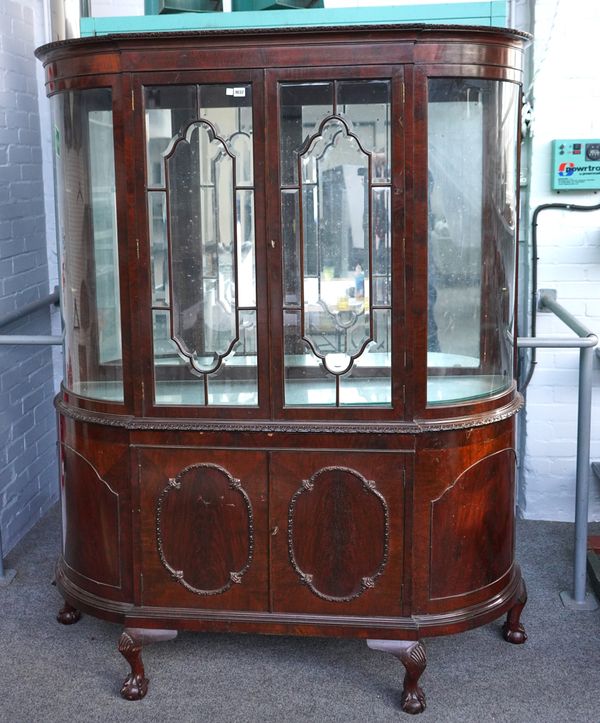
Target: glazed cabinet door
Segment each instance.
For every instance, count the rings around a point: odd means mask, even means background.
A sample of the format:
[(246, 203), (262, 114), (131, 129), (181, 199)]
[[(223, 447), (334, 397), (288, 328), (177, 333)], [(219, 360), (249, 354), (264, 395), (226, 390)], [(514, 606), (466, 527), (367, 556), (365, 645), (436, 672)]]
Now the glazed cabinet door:
[(263, 610), (267, 608), (267, 575), (266, 548), (267, 510), (267, 475), (266, 454), (261, 452), (162, 448), (137, 448), (141, 546), (141, 602), (145, 605), (175, 607)]
[(267, 79), (268, 135), (274, 141), (267, 144), (269, 237), (271, 241), (272, 298), (271, 319), (274, 354), (274, 408), (286, 418), (396, 418), (403, 414), (404, 350), (406, 331), (404, 320), (404, 243), (405, 229), (404, 156), (405, 94), (402, 67), (293, 68), (270, 72)]
[(268, 370), (266, 345), (266, 295), (257, 292), (265, 288), (263, 163), (259, 140), (263, 131), (262, 75), (251, 71), (192, 71), (185, 73), (161, 73), (135, 78), (135, 92), (144, 112), (137, 117), (139, 173), (136, 178), (145, 213), (138, 218), (140, 285), (140, 296), (145, 312), (135, 311), (143, 345), (150, 345), (144, 368), (143, 407), (149, 413), (160, 416), (179, 415), (184, 407), (186, 416), (209, 416), (259, 418), (268, 410)]
[(270, 471), (272, 608), (274, 612), (305, 612), (335, 615), (400, 615), (402, 598), (405, 456), (399, 453), (373, 452), (278, 452), (272, 454)]

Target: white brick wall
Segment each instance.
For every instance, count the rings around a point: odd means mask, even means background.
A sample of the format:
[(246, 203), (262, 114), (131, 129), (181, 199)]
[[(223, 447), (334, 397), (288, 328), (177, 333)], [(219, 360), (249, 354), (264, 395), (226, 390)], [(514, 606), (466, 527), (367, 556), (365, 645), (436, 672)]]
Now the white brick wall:
[[(42, 0), (1, 0), (0, 5), (0, 314), (47, 292), (48, 271), (43, 250), (44, 208), (40, 201), (42, 176), (48, 189), (48, 159), (41, 160), (36, 72), (32, 54), (43, 27)], [(531, 183), (531, 207), (557, 200), (588, 204), (600, 203), (600, 193), (552, 193), (549, 185), (550, 141), (558, 137), (600, 137), (600, 88), (596, 50), (600, 19), (596, 3), (589, 0), (535, 0), (535, 118)], [(56, 497), (53, 442), (52, 365), (49, 349), (29, 348), (0, 349), (0, 511), (5, 544), (9, 549)], [(527, 438), (521, 499), (523, 515), (530, 518), (572, 520), (574, 501), (577, 382), (578, 351), (541, 350), (527, 401)], [(549, 210), (539, 217), (539, 286), (557, 289), (559, 301), (591, 328), (600, 333), (600, 212), (579, 215)], [(600, 460), (600, 371), (595, 365), (592, 431), (592, 457)], [(116, 14), (119, 9), (129, 15), (142, 1), (91, 0), (94, 14)], [(559, 321), (548, 315), (538, 316), (538, 334), (569, 333)], [(48, 316), (44, 311), (19, 329), (36, 333), (48, 331)], [(591, 519), (600, 519), (600, 493), (596, 480), (592, 481)], [(50, 125), (42, 125), (42, 148), (50, 148)], [(369, 5), (362, 0), (343, 0), (346, 6)], [(52, 229), (52, 203), (47, 200), (46, 211)], [(53, 233), (47, 256), (53, 266)], [(326, 0), (330, 8), (340, 4), (342, 0)]]
[[(32, 52), (44, 37), (44, 17), (42, 0), (3, 0), (0, 4), (0, 316), (46, 295), (49, 289), (44, 186), (44, 163), (41, 143), (37, 63)], [(48, 347), (2, 346), (0, 350), (0, 522), (5, 552), (11, 549), (57, 499), (56, 440), (55, 417), (52, 400), (54, 394), (52, 353)], [(50, 332), (50, 311), (44, 310), (3, 329), (0, 333), (46, 334)]]
[[(535, 4), (535, 27), (534, 128), (531, 182), (531, 210), (541, 203), (560, 202), (592, 205), (600, 203), (600, 194), (589, 192), (565, 192), (558, 194), (550, 190), (550, 163), (551, 141), (556, 138), (600, 138), (600, 84), (597, 54), (600, 20), (598, 4), (589, 0), (537, 0)], [(574, 515), (578, 350), (539, 350), (537, 368), (527, 394), (527, 428), (522, 511), (526, 517), (538, 519), (572, 520)], [(539, 215), (539, 288), (557, 289), (558, 301), (593, 331), (600, 334), (600, 212), (574, 213), (551, 210)], [(592, 458), (600, 460), (600, 375), (598, 360), (595, 360), (592, 420)], [(573, 334), (552, 315), (538, 314), (538, 331), (540, 335)], [(598, 482), (592, 478), (590, 519), (600, 520), (600, 494)]]

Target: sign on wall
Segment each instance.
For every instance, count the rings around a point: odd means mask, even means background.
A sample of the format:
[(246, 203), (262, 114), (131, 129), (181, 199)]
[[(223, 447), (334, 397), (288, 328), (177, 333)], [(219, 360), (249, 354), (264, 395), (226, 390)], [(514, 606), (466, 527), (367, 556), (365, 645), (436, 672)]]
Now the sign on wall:
[(600, 139), (559, 139), (553, 141), (552, 152), (552, 190), (600, 190)]

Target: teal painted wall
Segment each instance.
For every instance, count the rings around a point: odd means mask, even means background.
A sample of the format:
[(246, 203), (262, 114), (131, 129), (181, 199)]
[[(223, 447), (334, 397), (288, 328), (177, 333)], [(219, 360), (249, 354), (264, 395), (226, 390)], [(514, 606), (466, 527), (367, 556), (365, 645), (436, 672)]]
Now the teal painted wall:
[(81, 37), (119, 33), (152, 32), (289, 27), (330, 26), (411, 23), (479, 25), (484, 26), (505, 26), (507, 21), (506, 0), (492, 0), (487, 2), (444, 3), (423, 5), (411, 5), (388, 7), (318, 8), (314, 9), (249, 11), (225, 13), (187, 13), (123, 17), (81, 18)]

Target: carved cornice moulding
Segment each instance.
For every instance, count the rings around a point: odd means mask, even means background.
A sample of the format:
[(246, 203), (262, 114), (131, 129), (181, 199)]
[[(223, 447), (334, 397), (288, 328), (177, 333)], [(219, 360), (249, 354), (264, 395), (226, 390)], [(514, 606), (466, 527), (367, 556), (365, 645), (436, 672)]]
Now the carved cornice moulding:
[(513, 38), (528, 40), (532, 37), (529, 33), (511, 28), (505, 28), (485, 26), (462, 26), (447, 24), (408, 23), (404, 24), (382, 23), (380, 24), (362, 24), (343, 26), (337, 25), (293, 26), (287, 27), (214, 29), (156, 32), (144, 32), (109, 34), (55, 41), (41, 46), (35, 50), (35, 56), (45, 62), (48, 54), (57, 50), (100, 45), (110, 45), (120, 49), (125, 44), (148, 40), (156, 41), (159, 36), (163, 41), (176, 40), (199, 40), (205, 38), (266, 36), (315, 35), (320, 34), (374, 32), (390, 34), (399, 33), (404, 37), (400, 39), (410, 42), (413, 34), (435, 35), (437, 33), (450, 33), (458, 31), (466, 37), (477, 35), (495, 36), (509, 40)]
[(518, 392), (509, 404), (488, 412), (461, 417), (441, 419), (420, 419), (413, 422), (399, 422), (377, 423), (366, 421), (362, 423), (346, 423), (335, 420), (330, 422), (256, 421), (251, 422), (237, 421), (216, 421), (201, 419), (154, 418), (107, 414), (79, 408), (66, 404), (60, 395), (56, 397), (55, 404), (57, 411), (64, 416), (77, 421), (137, 431), (179, 431), (273, 433), (312, 433), (355, 434), (422, 434), (431, 432), (458, 430), (485, 426), (506, 420), (514, 416), (522, 407), (524, 403), (523, 397)]

